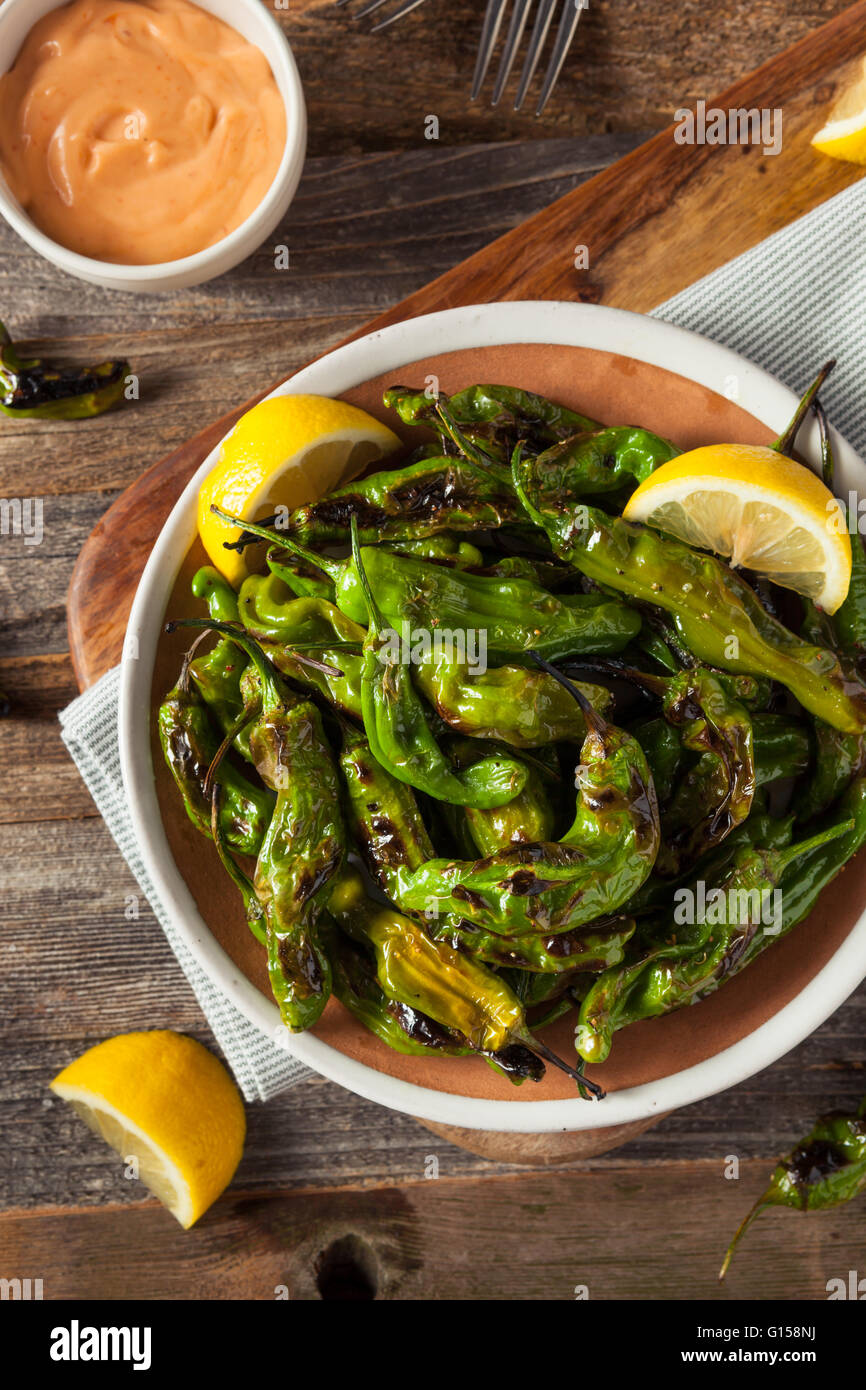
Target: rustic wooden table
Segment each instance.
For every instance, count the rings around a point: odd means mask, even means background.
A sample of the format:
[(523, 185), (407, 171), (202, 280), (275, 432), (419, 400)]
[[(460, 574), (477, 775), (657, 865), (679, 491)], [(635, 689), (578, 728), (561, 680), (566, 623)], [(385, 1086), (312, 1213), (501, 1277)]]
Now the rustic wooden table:
[[(708, 24), (703, 4), (597, 4), (550, 118), (542, 127), (466, 108), (465, 94), (480, 6), (429, 1), (391, 40), (407, 61), (396, 77), (390, 45), (364, 38), (336, 65), (331, 51), (343, 32), (328, 3), (293, 2), (288, 19), (310, 98), (313, 152), (285, 231), (293, 268), (278, 278), (264, 252), (216, 283), (163, 298), (129, 298), (92, 289), (57, 274), (4, 228), (0, 232), (3, 314), (17, 335), (83, 358), (128, 354), (143, 386), (135, 411), (75, 425), (5, 424), (0, 432), (0, 495), (44, 498), (45, 538), (39, 546), (0, 536), (0, 681), (14, 707), (0, 727), (6, 794), (0, 807), (3, 969), (0, 978), (0, 1185), (0, 1277), (42, 1277), (45, 1297), (261, 1298), (285, 1284), (293, 1297), (571, 1299), (582, 1284), (593, 1298), (825, 1298), (827, 1280), (862, 1265), (866, 1205), (811, 1218), (776, 1212), (759, 1221), (724, 1290), (714, 1280), (724, 1245), (776, 1158), (822, 1109), (860, 1098), (866, 1054), (866, 992), (862, 988), (802, 1047), (737, 1089), (673, 1115), (627, 1147), (599, 1159), (543, 1171), (494, 1165), (440, 1142), (409, 1118), (388, 1112), (321, 1080), (308, 1081), (265, 1106), (250, 1107), (247, 1152), (230, 1193), (189, 1233), (183, 1234), (45, 1088), (60, 1066), (102, 1037), (137, 1028), (172, 1027), (212, 1042), (197, 1006), (144, 900), (136, 921), (124, 913), (135, 884), (60, 742), (56, 714), (76, 693), (66, 645), (64, 594), (78, 549), (111, 501), (148, 465), (201, 426), (342, 338), (369, 318), (624, 153), (683, 100), (710, 92), (844, 6), (814, 3), (788, 15), (784, 0), (728, 9)], [(442, 92), (442, 140), (430, 145), (420, 134), (433, 90)], [(533, 137), (493, 147), (466, 143), (506, 134)]]

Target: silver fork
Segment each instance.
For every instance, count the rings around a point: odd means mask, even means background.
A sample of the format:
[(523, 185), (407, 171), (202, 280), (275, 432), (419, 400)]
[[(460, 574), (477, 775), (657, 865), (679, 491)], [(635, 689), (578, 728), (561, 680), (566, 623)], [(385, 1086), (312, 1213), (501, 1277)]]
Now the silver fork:
[[(372, 27), (371, 32), (375, 33), (385, 29), (418, 7), (424, 0), (402, 0), (397, 9), (387, 17), (382, 19)], [(387, 0), (370, 0), (354, 17), (358, 21), (378, 11)], [(334, 0), (337, 7), (347, 4), (349, 0)]]
[[(588, 0), (561, 0), (561, 13), (559, 25), (536, 107), (536, 116), (540, 116), (551, 96), (567, 56), (583, 10), (588, 7)], [(514, 104), (515, 112), (521, 109), (540, 60), (547, 36), (553, 22), (557, 0), (537, 0), (534, 23), (523, 63)], [(513, 0), (513, 8), (495, 82), (491, 105), (495, 107), (499, 103), (512, 70), (521, 41), (530, 16), (533, 0)], [(487, 74), (508, 4), (508, 0), (488, 0), (479, 47), (471, 93), (472, 101), (479, 96)]]

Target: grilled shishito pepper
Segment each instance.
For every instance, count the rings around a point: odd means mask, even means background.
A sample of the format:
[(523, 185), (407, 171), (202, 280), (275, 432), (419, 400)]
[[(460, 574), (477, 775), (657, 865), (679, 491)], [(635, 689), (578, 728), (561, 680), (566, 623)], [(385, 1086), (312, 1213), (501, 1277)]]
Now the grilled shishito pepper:
[(518, 448), (513, 459), (514, 485), (531, 518), (545, 529), (555, 552), (593, 580), (632, 599), (668, 610), (683, 641), (700, 662), (732, 672), (771, 677), (783, 683), (809, 712), (842, 731), (856, 733), (866, 731), (866, 688), (845, 673), (833, 652), (801, 641), (765, 611), (753, 590), (717, 557), (696, 551), (675, 538), (641, 525), (632, 524), (583, 503), (564, 507), (558, 493), (549, 491), (547, 477), (534, 459), (523, 457)]
[(416, 868), (434, 856), (434, 849), (420, 813), (415, 795), (411, 787), (393, 777), (374, 757), (365, 734), (346, 723), (343, 727), (343, 743), (339, 758), (339, 765), (345, 781), (349, 827), (371, 873), (385, 893), (392, 898), (397, 884), (397, 872), (401, 867)]
[(513, 799), (522, 790), (527, 777), (525, 765), (508, 756), (491, 755), (462, 771), (454, 769), (434, 738), (420, 698), (413, 685), (409, 666), (394, 649), (385, 630), (385, 623), (368, 582), (356, 531), (353, 525), (353, 553), (371, 620), (364, 644), (361, 677), (361, 703), (365, 731), (375, 758), (396, 778), (436, 798), (460, 805), (492, 807)]
[(797, 800), (797, 813), (800, 820), (807, 821), (823, 812), (836, 802), (856, 778), (866, 770), (866, 736), (843, 733), (816, 719), (813, 726), (814, 754), (811, 777)]
[(447, 452), (451, 450), (451, 434), (443, 422), (442, 407), (467, 440), (479, 447), (493, 460), (508, 465), (514, 447), (521, 439), (535, 453), (573, 435), (590, 433), (599, 429), (598, 422), (536, 394), (509, 386), (480, 385), (467, 388), (449, 397), (402, 386), (390, 387), (383, 395), (384, 404), (396, 410), (403, 423), (429, 426), (437, 431)]
[[(244, 628), (258, 642), (281, 673), (321, 692), (339, 711), (361, 719), (361, 650), (366, 630), (341, 613), (332, 603), (320, 598), (292, 598), (276, 573), (264, 576), (254, 575), (245, 580), (240, 591), (238, 609)], [(297, 653), (314, 657), (323, 664), (324, 670), (297, 658)]]
[[(191, 682), (189, 660), (185, 659), (177, 684), (163, 699), (158, 712), (158, 731), (164, 757), (184, 803), (189, 819), (204, 836), (211, 837), (211, 797), (206, 787), (208, 771), (220, 748), (220, 737), (198, 692)], [(224, 791), (219, 823), (227, 843), (243, 854), (258, 854), (274, 809), (274, 799), (270, 792), (254, 785), (226, 760), (220, 763), (219, 781)]]
[(0, 412), (12, 418), (25, 418), (69, 420), (95, 417), (105, 412), (121, 399), (131, 366), (127, 360), (110, 360), (91, 367), (57, 368), (39, 358), (23, 359), (15, 348), (6, 327), (0, 322)]
[[(278, 546), (284, 538), (317, 545), (348, 543), (352, 517), (356, 519), (362, 544), (415, 540), (445, 531), (468, 532), (492, 530), (524, 520), (505, 468), (500, 477), (461, 458), (427, 457), (398, 469), (382, 470), (333, 490), (326, 497), (291, 511), (279, 531), (268, 538)], [(245, 529), (238, 541), (231, 543), (230, 548), (242, 548), (257, 536)]]
[[(245, 692), (240, 683), (248, 665), (247, 659), (230, 637), (220, 636), (210, 651), (190, 662), (190, 673), (201, 695), (225, 735), (237, 724), (245, 706)], [(193, 577), (191, 588), (193, 594), (206, 602), (210, 617), (216, 621), (232, 624), (239, 623), (238, 598), (231, 586), (213, 566), (203, 566)], [(247, 761), (251, 761), (249, 750), (249, 725), (245, 725), (234, 739), (234, 746)]]
[[(439, 715), (455, 732), (497, 739), (518, 749), (538, 747), (563, 740), (581, 741), (585, 735), (585, 723), (580, 705), (545, 671), (507, 665), (472, 674), (466, 663), (451, 661), (447, 653), (433, 649), (428, 658), (415, 667), (417, 685)], [(598, 713), (604, 714), (611, 702), (611, 695), (605, 687), (578, 681), (576, 685)]]
[[(247, 634), (235, 634), (222, 624), (216, 629), (232, 636), (256, 668), (262, 708), (250, 731), (250, 750), (258, 775), (276, 796), (276, 804), (256, 861), (254, 890), (263, 909), (267, 932), (269, 978), (284, 1023), (293, 1031), (306, 1030), (319, 1019), (332, 989), (331, 965), (319, 935), (325, 885), (341, 867), (345, 851), (345, 830), (340, 805), (337, 773), (317, 708), (309, 701), (293, 694), (275, 672), (259, 646)], [(216, 626), (195, 620), (185, 620), (184, 626)]]
[(607, 427), (557, 443), (538, 457), (538, 467), (545, 472), (546, 484), (552, 492), (558, 492), (566, 506), (589, 496), (632, 491), (659, 467), (681, 453), (674, 445), (646, 430), (635, 427)]
[(511, 1044), (495, 1052), (473, 1047), (467, 1039), (452, 1028), (442, 1025), (407, 1001), (390, 998), (379, 983), (374, 960), (366, 952), (373, 947), (364, 931), (364, 925), (382, 912), (382, 906), (367, 899), (355, 870), (347, 869), (336, 881), (331, 896), (335, 916), (342, 920), (344, 930), (325, 926), (325, 937), (333, 970), (335, 996), (369, 1030), (398, 1052), (415, 1055), (480, 1055), (496, 1070), (518, 1085), (527, 1079), (539, 1082), (545, 1074), (544, 1063), (522, 1044)]
[(828, 861), (836, 864), (829, 877), (838, 870), (840, 853), (849, 858), (853, 841), (860, 833), (852, 816), (807, 839), (780, 849), (755, 848), (747, 844), (737, 850), (730, 867), (714, 891), (712, 904), (703, 921), (680, 923), (666, 920), (653, 934), (645, 933), (635, 958), (597, 977), (581, 1004), (575, 1047), (586, 1061), (600, 1063), (608, 1057), (615, 1032), (631, 1023), (667, 1013), (703, 999), (802, 919), (804, 898), (783, 888), (781, 920), (762, 924), (762, 915), (769, 909), (767, 896), (783, 881), (787, 869), (796, 881), (795, 861), (802, 862), (805, 881), (810, 881), (809, 864), (811, 854), (821, 854), (825, 870)]
[(720, 1280), (725, 1277), (737, 1245), (751, 1224), (762, 1211), (774, 1206), (787, 1207), (802, 1211), (825, 1210), (847, 1202), (866, 1190), (866, 1097), (854, 1113), (833, 1112), (820, 1118), (809, 1133), (774, 1169), (767, 1188), (740, 1225), (726, 1253), (719, 1275)]
[[(527, 768), (527, 778), (524, 788), (514, 800), (502, 806), (487, 809), (465, 808), (463, 812), (471, 838), (479, 855), (484, 856), (511, 845), (549, 840), (553, 835), (555, 815), (542, 774), (536, 767), (530, 764)], [(483, 757), (482, 746), (469, 739), (451, 740), (448, 752), (462, 767)]]
[(515, 846), (473, 863), (435, 858), (413, 872), (399, 871), (399, 900), (401, 907), (422, 911), (432, 909), (463, 917), (474, 927), (508, 937), (536, 933), (552, 936), (616, 912), (641, 886), (653, 867), (660, 844), (659, 810), (645, 755), (633, 736), (603, 721), (566, 678), (545, 667), (559, 678), (583, 707), (587, 730), (576, 771), (577, 807), (573, 825), (560, 841)]
[(390, 1000), (408, 1005), (464, 1038), (473, 1051), (492, 1056), (518, 1043), (543, 1056), (600, 1097), (602, 1090), (561, 1061), (528, 1031), (523, 1004), (502, 978), (441, 940), (431, 939), (419, 923), (388, 906), (378, 907), (367, 899), (359, 875), (346, 873), (331, 893), (331, 910), (349, 935), (372, 948), (375, 955), (378, 981)]
[(750, 813), (755, 787), (755, 766), (751, 720), (744, 706), (730, 697), (721, 682), (708, 670), (697, 667), (670, 678), (653, 678), (663, 689), (663, 717), (680, 730), (683, 748), (699, 755), (698, 762), (684, 773), (662, 818), (662, 841), (655, 872), (673, 876), (724, 839)]
[[(530, 580), (472, 574), (432, 564), (382, 548), (366, 546), (350, 558), (337, 560), (311, 552), (287, 539), (282, 544), (291, 551), (294, 547), (305, 563), (318, 564), (334, 585), (334, 604), (354, 622), (368, 623), (369, 609), (359, 571), (361, 565), (376, 597), (377, 609), (395, 632), (423, 630), (466, 646), (467, 633), (484, 633), (485, 651), (503, 660), (535, 648), (550, 659), (587, 652), (602, 654), (620, 652), (642, 627), (640, 615), (623, 603), (599, 593), (571, 595), (561, 600)], [(241, 527), (244, 522), (214, 508), (219, 516)], [(270, 533), (249, 523), (248, 529), (266, 536)]]

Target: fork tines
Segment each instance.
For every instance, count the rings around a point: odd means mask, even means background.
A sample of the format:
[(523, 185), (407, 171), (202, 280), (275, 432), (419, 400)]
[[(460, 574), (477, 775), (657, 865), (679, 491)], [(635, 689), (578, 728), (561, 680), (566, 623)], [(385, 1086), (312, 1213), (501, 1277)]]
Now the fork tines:
[[(372, 27), (371, 32), (378, 32), (388, 27), (411, 12), (421, 4), (424, 0), (402, 0), (395, 11)], [(378, 11), (388, 0), (371, 0), (356, 14), (353, 18), (360, 20)], [(334, 0), (338, 7), (346, 4), (349, 0)]]
[[(554, 89), (568, 53), (582, 13), (589, 0), (561, 0), (561, 13), (559, 25), (536, 107), (536, 115), (541, 115)], [(514, 105), (516, 112), (521, 109), (540, 60), (547, 36), (553, 23), (557, 0), (537, 0), (534, 21), (519, 80)], [(502, 97), (530, 16), (533, 0), (514, 0), (511, 16), (499, 63), (491, 104), (496, 107)], [(488, 0), (479, 47), (471, 94), (473, 101), (479, 96), (490, 65), (509, 0)]]

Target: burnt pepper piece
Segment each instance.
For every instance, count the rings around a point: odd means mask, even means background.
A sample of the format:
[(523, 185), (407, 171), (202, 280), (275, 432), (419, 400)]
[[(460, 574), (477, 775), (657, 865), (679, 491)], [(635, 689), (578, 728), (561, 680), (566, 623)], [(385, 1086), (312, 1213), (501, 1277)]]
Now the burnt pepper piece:
[(0, 322), (0, 412), (12, 418), (70, 420), (96, 417), (105, 412), (121, 399), (131, 364), (125, 360), (109, 360), (94, 366), (70, 368), (57, 368), (39, 357), (23, 359), (17, 351), (5, 326)]

